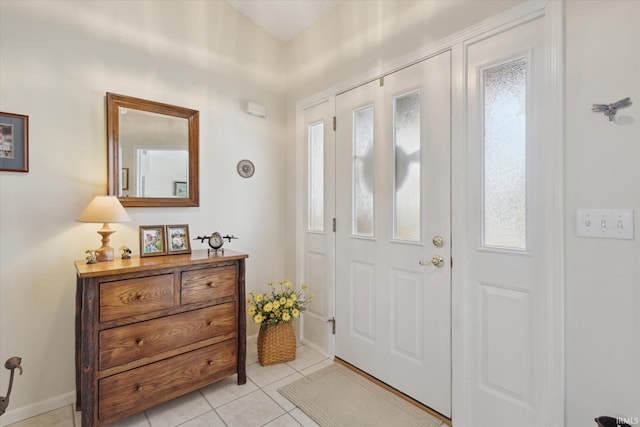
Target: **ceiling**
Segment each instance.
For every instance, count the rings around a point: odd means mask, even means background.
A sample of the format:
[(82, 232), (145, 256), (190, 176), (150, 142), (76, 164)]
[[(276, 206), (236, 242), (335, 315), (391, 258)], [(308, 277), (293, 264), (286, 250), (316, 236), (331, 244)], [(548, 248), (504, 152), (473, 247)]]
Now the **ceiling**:
[(340, 4), (344, 0), (225, 0), (231, 5), (279, 40), (284, 43), (302, 31)]

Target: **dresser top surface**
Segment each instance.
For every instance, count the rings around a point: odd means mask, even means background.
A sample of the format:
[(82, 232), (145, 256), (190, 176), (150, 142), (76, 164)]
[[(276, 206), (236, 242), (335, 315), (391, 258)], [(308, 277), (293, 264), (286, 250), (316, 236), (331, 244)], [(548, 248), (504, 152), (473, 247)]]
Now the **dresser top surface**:
[(146, 270), (176, 267), (198, 264), (203, 264), (217, 262), (231, 261), (248, 258), (247, 254), (242, 253), (229, 250), (225, 250), (224, 254), (220, 253), (208, 253), (207, 250), (196, 250), (189, 254), (169, 255), (161, 256), (145, 257), (133, 256), (129, 259), (122, 259), (118, 256), (112, 261), (100, 262), (93, 264), (87, 264), (85, 260), (79, 260), (75, 261), (75, 267), (79, 278), (84, 278), (102, 276), (106, 274), (119, 274)]

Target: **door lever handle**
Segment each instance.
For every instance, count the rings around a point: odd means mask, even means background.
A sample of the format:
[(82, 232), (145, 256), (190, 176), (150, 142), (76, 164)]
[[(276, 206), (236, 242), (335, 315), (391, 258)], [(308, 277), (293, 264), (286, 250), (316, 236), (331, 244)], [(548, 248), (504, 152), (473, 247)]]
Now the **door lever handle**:
[(430, 265), (431, 264), (435, 266), (436, 267), (442, 267), (444, 264), (444, 259), (442, 256), (438, 255), (434, 255), (430, 260), (426, 261), (419, 261), (419, 264), (422, 266)]

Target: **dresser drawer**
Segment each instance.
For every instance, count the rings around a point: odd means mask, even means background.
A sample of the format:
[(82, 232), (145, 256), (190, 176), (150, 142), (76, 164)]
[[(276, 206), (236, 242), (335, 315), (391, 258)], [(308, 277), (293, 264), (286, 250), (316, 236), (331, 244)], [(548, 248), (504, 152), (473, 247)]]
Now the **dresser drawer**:
[(174, 306), (174, 278), (173, 274), (160, 275), (100, 283), (100, 297), (99, 312), (101, 322), (134, 316), (159, 310), (170, 308)]
[(197, 310), (101, 331), (99, 335), (99, 369), (101, 370), (159, 354), (177, 348), (221, 335), (236, 332), (236, 303), (227, 303)]
[(187, 304), (214, 300), (218, 298), (236, 295), (236, 289), (237, 279), (236, 266), (227, 266), (182, 272), (181, 281), (181, 298), (182, 304)]
[(107, 423), (143, 410), (186, 393), (223, 378), (236, 372), (237, 354), (237, 346), (235, 338), (220, 343), (102, 379), (98, 384), (99, 401), (98, 406), (98, 418), (101, 423)]

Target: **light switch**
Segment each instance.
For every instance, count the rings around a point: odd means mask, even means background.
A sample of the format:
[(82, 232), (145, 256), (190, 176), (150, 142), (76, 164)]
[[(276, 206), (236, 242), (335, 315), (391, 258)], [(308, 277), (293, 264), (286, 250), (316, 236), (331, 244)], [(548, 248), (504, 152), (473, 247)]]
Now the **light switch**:
[(577, 236), (586, 237), (634, 240), (634, 212), (630, 209), (577, 209)]

